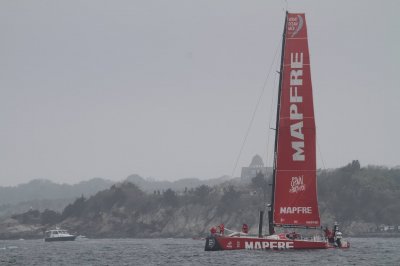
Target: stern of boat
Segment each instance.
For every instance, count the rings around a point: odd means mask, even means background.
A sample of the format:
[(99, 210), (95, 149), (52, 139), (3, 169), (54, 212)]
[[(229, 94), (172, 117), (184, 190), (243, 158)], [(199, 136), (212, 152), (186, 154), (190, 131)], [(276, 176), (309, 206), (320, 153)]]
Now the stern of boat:
[(214, 236), (210, 236), (206, 237), (205, 247), (205, 251), (218, 251), (222, 250), (222, 249), (218, 242), (216, 237)]

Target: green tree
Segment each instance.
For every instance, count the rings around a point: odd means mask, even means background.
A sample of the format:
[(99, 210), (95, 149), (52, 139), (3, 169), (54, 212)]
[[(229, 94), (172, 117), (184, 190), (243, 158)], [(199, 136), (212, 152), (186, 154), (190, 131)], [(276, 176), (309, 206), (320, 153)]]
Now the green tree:
[(163, 194), (163, 201), (166, 205), (173, 206), (177, 206), (179, 202), (178, 198), (176, 194), (173, 190), (169, 188)]
[(236, 190), (234, 186), (231, 185), (226, 188), (224, 188), (224, 192), (223, 196), (222, 196), (218, 206), (219, 211), (224, 212), (231, 212), (240, 208), (240, 202), (241, 192), (237, 190)]
[(258, 192), (262, 194), (263, 200), (263, 202), (266, 202), (269, 186), (268, 182), (265, 176), (262, 172), (258, 172), (256, 176), (251, 180), (251, 184)]
[(64, 208), (63, 212), (62, 213), (62, 218), (65, 219), (65, 218), (73, 216), (74, 217), (78, 217), (84, 212), (86, 199), (85, 198), (83, 195), (81, 197), (76, 199), (74, 202), (75, 203), (70, 204)]
[(212, 190), (209, 186), (205, 185), (201, 185), (195, 189), (194, 194), (196, 198), (197, 203), (204, 203), (204, 202), (207, 198), (208, 197)]
[(56, 224), (61, 221), (61, 216), (60, 214), (56, 212), (51, 210), (45, 209), (41, 214), (41, 224), (44, 225), (52, 225)]

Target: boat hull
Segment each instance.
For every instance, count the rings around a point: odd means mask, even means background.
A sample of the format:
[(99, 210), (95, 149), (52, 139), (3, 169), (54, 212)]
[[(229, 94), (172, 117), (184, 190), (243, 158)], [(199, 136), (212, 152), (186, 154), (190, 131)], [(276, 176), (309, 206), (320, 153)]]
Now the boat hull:
[(64, 237), (51, 237), (43, 239), (45, 240), (45, 242), (65, 241), (74, 241), (76, 237), (77, 236), (68, 236)]
[(281, 239), (273, 239), (253, 237), (240, 237), (218, 236), (211, 236), (206, 238), (205, 251), (235, 250), (247, 249), (250, 250), (275, 250), (298, 249), (323, 249), (332, 248), (333, 246), (324, 241), (318, 241), (295, 239), (297, 240)]

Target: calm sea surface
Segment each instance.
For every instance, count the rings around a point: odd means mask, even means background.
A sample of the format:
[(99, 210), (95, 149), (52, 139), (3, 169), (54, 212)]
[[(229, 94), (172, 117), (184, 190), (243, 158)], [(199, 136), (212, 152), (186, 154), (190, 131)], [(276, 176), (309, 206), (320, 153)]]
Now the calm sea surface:
[(62, 242), (46, 243), (42, 240), (0, 240), (0, 265), (279, 265), (400, 265), (400, 238), (354, 238), (350, 240), (352, 247), (348, 250), (340, 250), (334, 249), (306, 251), (256, 251), (252, 250), (213, 252), (204, 252), (204, 241), (188, 239), (92, 239), (78, 240), (71, 242)]

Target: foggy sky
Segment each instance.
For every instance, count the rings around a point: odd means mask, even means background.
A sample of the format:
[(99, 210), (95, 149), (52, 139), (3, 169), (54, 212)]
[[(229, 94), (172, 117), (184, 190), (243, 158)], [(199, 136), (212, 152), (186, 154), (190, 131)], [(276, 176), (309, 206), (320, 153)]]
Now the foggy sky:
[[(247, 141), (234, 175), (240, 176), (240, 167), (249, 165), (253, 155), (260, 154), (270, 166), (273, 140), (269, 127), (274, 125), (276, 103), (278, 58), (274, 60), (275, 50), (280, 46), (286, 2), (260, 0), (242, 1), (224, 0), (190, 1), (186, 0), (154, 1), (0, 1), (0, 185), (14, 185), (35, 178), (45, 178), (58, 182), (72, 183), (95, 177), (101, 177), (120, 180), (133, 173), (148, 177), (171, 180), (189, 177), (212, 178), (231, 173), (256, 103), (272, 62), (273, 68)], [(289, 12), (306, 12), (318, 140), (324, 164), (318, 151), (318, 166), (329, 168), (342, 166), (357, 158), (364, 165), (371, 164), (393, 166), (399, 165), (399, 102), (400, 23), (397, 13), (400, 7), (399, 1), (289, 1)]]

